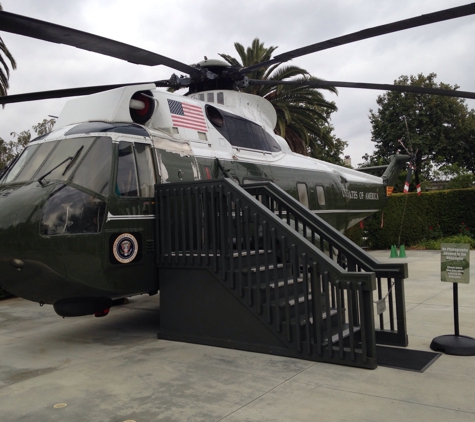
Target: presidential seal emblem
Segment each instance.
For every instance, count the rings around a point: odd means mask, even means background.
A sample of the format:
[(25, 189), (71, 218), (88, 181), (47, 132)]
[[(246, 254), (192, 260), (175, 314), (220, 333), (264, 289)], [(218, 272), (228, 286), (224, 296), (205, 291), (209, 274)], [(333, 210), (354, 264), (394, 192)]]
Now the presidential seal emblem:
[(136, 239), (132, 234), (128, 233), (124, 233), (117, 237), (113, 245), (113, 254), (116, 260), (121, 263), (126, 264), (132, 262), (136, 257), (138, 253), (138, 243)]

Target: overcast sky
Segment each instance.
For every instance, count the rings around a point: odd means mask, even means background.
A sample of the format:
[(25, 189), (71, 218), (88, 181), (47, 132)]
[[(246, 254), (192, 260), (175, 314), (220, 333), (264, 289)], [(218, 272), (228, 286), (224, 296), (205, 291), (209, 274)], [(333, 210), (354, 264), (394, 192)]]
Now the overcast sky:
[[(189, 64), (208, 58), (218, 58), (218, 52), (236, 56), (233, 43), (237, 41), (247, 47), (256, 36), (268, 46), (278, 46), (276, 54), (367, 28), (469, 3), (456, 0), (245, 0), (230, 2), (222, 0), (143, 0), (137, 1), (113, 0), (0, 0), (4, 10), (92, 33), (140, 47)], [(328, 80), (383, 83), (392, 83), (401, 75), (437, 73), (437, 81), (459, 85), (461, 90), (475, 91), (473, 41), (475, 37), (475, 15), (359, 42), (296, 59), (292, 63), (309, 71), (312, 75)], [(1, 36), (17, 61), (18, 69), (11, 73), (9, 94), (84, 86), (166, 79), (175, 71), (162, 66), (153, 67), (140, 66), (70, 47), (36, 40), (0, 32)], [(332, 119), (336, 135), (350, 144), (344, 154), (350, 155), (354, 166), (361, 162), (361, 156), (374, 151), (368, 114), (370, 109), (377, 109), (376, 98), (381, 92), (340, 88), (338, 95), (326, 93), (325, 97), (336, 102), (339, 110)], [(0, 112), (0, 137), (10, 140), (10, 132), (22, 132), (51, 115), (58, 116), (66, 100), (59, 99), (8, 105)], [(468, 100), (468, 106), (475, 109), (475, 100)]]

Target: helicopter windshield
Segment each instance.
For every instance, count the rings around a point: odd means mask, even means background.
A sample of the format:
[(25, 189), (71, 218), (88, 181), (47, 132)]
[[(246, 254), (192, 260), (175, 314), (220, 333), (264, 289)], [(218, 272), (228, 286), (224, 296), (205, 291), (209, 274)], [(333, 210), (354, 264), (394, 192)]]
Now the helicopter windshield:
[[(26, 148), (11, 169), (5, 174), (0, 183), (21, 183), (41, 179), (68, 180), (76, 184), (87, 188), (102, 195), (107, 195), (109, 186), (112, 149), (112, 142), (110, 137), (85, 137), (83, 138), (71, 138), (58, 141), (45, 142), (41, 144), (31, 145)], [(71, 157), (69, 164), (58, 165)]]

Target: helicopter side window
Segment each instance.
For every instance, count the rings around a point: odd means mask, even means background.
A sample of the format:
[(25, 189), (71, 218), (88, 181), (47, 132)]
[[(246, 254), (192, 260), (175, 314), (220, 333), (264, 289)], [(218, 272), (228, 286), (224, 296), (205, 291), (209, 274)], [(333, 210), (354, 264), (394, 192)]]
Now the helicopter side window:
[(324, 187), (319, 185), (316, 185), (316, 192), (318, 204), (321, 206), (325, 206), (326, 204), (325, 196)]
[(155, 175), (152, 154), (150, 146), (139, 143), (134, 144), (131, 142), (119, 141), (119, 156), (117, 174), (116, 195), (124, 197), (153, 197), (154, 193)]
[(206, 105), (206, 113), (209, 120), (222, 136), (224, 136), (233, 146), (263, 151), (276, 152), (282, 151), (277, 141), (259, 125), (251, 121), (224, 111), (220, 110), (213, 106)]
[(135, 148), (137, 163), (138, 173), (140, 185), (140, 191), (142, 197), (154, 197), (155, 172), (153, 162), (152, 154), (150, 146), (144, 144), (136, 143)]
[(125, 196), (134, 197), (138, 196), (137, 174), (134, 155), (133, 144), (130, 142), (121, 141), (119, 144), (118, 164), (116, 193), (120, 196)]
[(297, 183), (297, 190), (299, 201), (301, 204), (308, 208), (309, 207), (308, 194), (307, 187), (306, 183)]
[(111, 168), (112, 146), (112, 140), (108, 137), (98, 137), (91, 148), (83, 160), (79, 165), (72, 178), (72, 182), (76, 184), (87, 188), (102, 195), (107, 195), (109, 189), (109, 185)]

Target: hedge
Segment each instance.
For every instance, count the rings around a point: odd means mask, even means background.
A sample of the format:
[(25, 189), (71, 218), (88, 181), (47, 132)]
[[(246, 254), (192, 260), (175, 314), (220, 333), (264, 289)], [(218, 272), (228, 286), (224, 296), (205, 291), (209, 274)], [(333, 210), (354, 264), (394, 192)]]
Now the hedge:
[(381, 211), (364, 221), (364, 232), (357, 226), (347, 232), (348, 237), (361, 244), (358, 240), (361, 236), (367, 237), (366, 241), (371, 248), (380, 249), (386, 249), (394, 245), (412, 246), (426, 239), (456, 235), (462, 232), (466, 235), (475, 235), (475, 188), (460, 189), (424, 192), (419, 197), (416, 193), (402, 194), (395, 194), (390, 197), (387, 206)]

